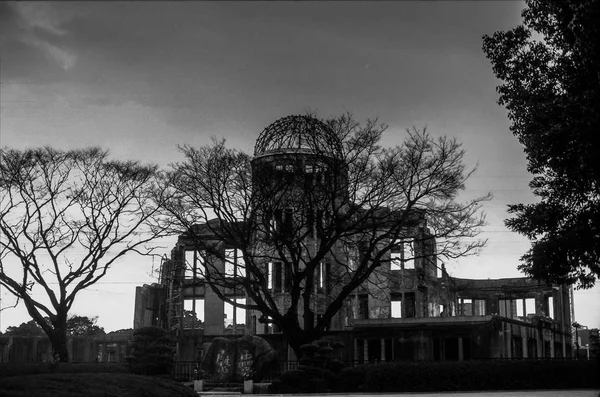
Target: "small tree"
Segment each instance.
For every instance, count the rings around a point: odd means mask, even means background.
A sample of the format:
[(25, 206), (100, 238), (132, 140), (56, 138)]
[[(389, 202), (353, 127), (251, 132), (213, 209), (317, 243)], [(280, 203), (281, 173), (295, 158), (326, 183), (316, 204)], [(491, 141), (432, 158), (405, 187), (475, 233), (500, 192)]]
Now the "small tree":
[(33, 319), (50, 338), (54, 355), (58, 355), (61, 361), (68, 361), (67, 343), (68, 315), (78, 293), (101, 280), (116, 261), (131, 252), (150, 254), (153, 249), (145, 247), (147, 243), (163, 234), (154, 221), (157, 210), (154, 182), (156, 166), (144, 166), (132, 161), (109, 161), (107, 152), (94, 148), (82, 150), (61, 151), (46, 147), (38, 149), (24, 150), (0, 149), (0, 284), (24, 304)]
[[(199, 148), (183, 147), (184, 162), (175, 164), (165, 179), (173, 199), (164, 206), (177, 225), (196, 245), (203, 258), (202, 278), (221, 299), (235, 306), (258, 310), (262, 313), (261, 322), (277, 324), (299, 358), (301, 346), (320, 338), (332, 319), (354, 291), (390, 264), (390, 252), (401, 247), (405, 238), (416, 238), (415, 243), (423, 248), (410, 253), (412, 258), (422, 258), (434, 261), (431, 255), (454, 258), (476, 252), (485, 242), (474, 238), (485, 221), (479, 212), (481, 203), (489, 199), (489, 195), (462, 202), (456, 199), (473, 170), (467, 170), (462, 161), (465, 152), (456, 140), (443, 137), (437, 138), (416, 129), (408, 131), (402, 145), (387, 150), (377, 145), (386, 127), (370, 120), (363, 127), (348, 115), (324, 123), (308, 116), (291, 116), (280, 122), (295, 124), (306, 133), (291, 143), (288, 136), (264, 137), (260, 145), (271, 146), (271, 137), (293, 146), (285, 164), (277, 164), (226, 148), (224, 141), (215, 141), (212, 145)], [(267, 265), (278, 261), (287, 273), (285, 286), (289, 297), (284, 308), (278, 304), (269, 281)], [(332, 287), (325, 296), (322, 292), (323, 264), (327, 258), (337, 270), (326, 283)], [(250, 299), (243, 305), (225, 291), (243, 292)], [(317, 299), (325, 309), (316, 322), (313, 306)], [(423, 229), (422, 218), (427, 220), (428, 230)], [(239, 253), (226, 249), (234, 247)]]
[(132, 345), (131, 343), (132, 351), (130, 361), (131, 372), (148, 375), (166, 374), (170, 372), (175, 350), (173, 347), (166, 330), (156, 327), (144, 327), (134, 331)]

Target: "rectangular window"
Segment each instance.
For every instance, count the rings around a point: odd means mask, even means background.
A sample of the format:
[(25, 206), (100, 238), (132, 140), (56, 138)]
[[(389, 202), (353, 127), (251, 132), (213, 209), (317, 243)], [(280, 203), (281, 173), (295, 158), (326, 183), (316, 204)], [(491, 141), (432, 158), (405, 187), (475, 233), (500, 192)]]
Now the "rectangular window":
[(358, 318), (361, 319), (368, 319), (369, 317), (368, 296), (369, 295), (364, 294), (358, 296)]
[(472, 310), (473, 306), (472, 299), (460, 299), (459, 314), (461, 316), (471, 316), (472, 314)]
[(289, 265), (285, 267), (284, 284), (284, 288), (286, 292), (291, 292), (292, 288), (293, 278), (292, 269), (290, 265)]
[(401, 270), (402, 268), (402, 252), (400, 251), (395, 251), (397, 252), (392, 251), (391, 254), (391, 265), (390, 269), (393, 270)]
[[(246, 324), (246, 309), (241, 307), (237, 307), (236, 310), (236, 323), (239, 324)], [(241, 304), (246, 304), (246, 299), (244, 298), (238, 298), (237, 300), (236, 298), (236, 303)]]
[[(224, 324), (225, 328), (230, 327), (237, 325), (246, 324), (246, 309), (240, 307), (236, 307), (230, 303), (224, 301)], [(235, 301), (236, 304), (246, 304), (246, 298), (236, 298)]]
[(523, 310), (521, 305), (516, 304), (518, 300), (504, 299), (499, 299), (499, 312), (500, 316), (505, 316), (503, 317), (512, 318), (517, 317), (519, 312), (519, 306), (521, 306), (521, 314)]
[(225, 276), (228, 277), (233, 277), (235, 273), (235, 249), (226, 249), (225, 252)]
[(184, 278), (187, 280), (200, 279), (204, 279), (206, 270), (204, 262), (205, 251), (189, 250), (185, 250), (185, 265)]
[(409, 240), (399, 240), (394, 244), (398, 244), (391, 251), (390, 256), (391, 260), (390, 269), (392, 270), (411, 269), (415, 269), (414, 260), (414, 246), (413, 241)]
[(548, 309), (546, 315), (551, 318), (554, 319), (554, 305), (553, 298), (552, 296), (548, 296), (547, 299), (547, 303)]
[(529, 298), (525, 299), (525, 316), (527, 316), (531, 314), (535, 314), (536, 312), (535, 303), (535, 299), (533, 298)]
[(321, 262), (318, 267), (318, 287), (321, 291), (324, 287), (324, 277), (325, 279), (324, 270), (324, 264)]
[(411, 318), (415, 317), (416, 315), (416, 307), (415, 294), (414, 292), (410, 292), (405, 294), (406, 308), (406, 317)]
[(274, 265), (273, 275), (274, 279), (274, 289), (277, 293), (282, 291), (282, 262), (275, 262)]
[(415, 267), (414, 250), (414, 246), (413, 241), (408, 240), (404, 240), (403, 243), (403, 259), (404, 269), (414, 269)]
[(246, 273), (245, 264), (242, 251), (239, 249), (225, 249), (225, 276), (228, 277), (244, 277)]
[(486, 314), (486, 301), (482, 299), (477, 299), (473, 300), (473, 315), (480, 316), (482, 316)]
[(402, 316), (402, 295), (400, 294), (391, 294), (391, 317), (394, 318), (401, 318)]
[(204, 305), (204, 299), (185, 299), (184, 302), (184, 308), (183, 329), (199, 329), (203, 328), (204, 320), (205, 316)]
[(268, 289), (273, 289), (273, 263), (271, 262), (270, 261), (267, 265), (267, 279)]

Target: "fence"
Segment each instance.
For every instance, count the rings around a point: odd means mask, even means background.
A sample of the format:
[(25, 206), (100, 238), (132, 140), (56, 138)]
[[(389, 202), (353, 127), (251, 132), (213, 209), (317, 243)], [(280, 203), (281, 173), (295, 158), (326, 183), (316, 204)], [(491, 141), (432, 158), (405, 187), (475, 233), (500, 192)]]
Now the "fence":
[[(173, 362), (173, 367), (172, 374), (176, 381), (192, 381), (195, 376), (195, 368), (202, 369), (202, 362), (188, 361)], [(284, 372), (298, 369), (299, 365), (298, 361), (278, 361), (273, 367), (272, 365), (263, 377), (262, 382), (269, 383), (279, 379)], [(577, 360), (577, 357), (544, 357), (536, 358), (533, 357), (529, 358), (485, 358), (468, 361), (566, 361)], [(344, 363), (345, 367), (355, 367), (363, 365), (373, 365), (385, 362), (380, 360), (373, 360), (369, 361), (363, 360), (357, 360)], [(578, 360), (584, 360), (582, 357)]]

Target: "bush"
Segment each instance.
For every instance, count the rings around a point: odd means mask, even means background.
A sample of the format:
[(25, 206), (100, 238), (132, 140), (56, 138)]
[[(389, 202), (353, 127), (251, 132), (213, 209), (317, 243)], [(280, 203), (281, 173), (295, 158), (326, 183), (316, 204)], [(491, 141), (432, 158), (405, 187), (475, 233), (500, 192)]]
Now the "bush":
[(395, 362), (345, 369), (337, 375), (337, 392), (420, 392), (443, 391), (541, 389), (555, 389), (596, 388), (600, 386), (599, 378), (597, 377), (600, 367), (598, 361), (570, 360), (543, 360), (503, 361), (490, 360), (490, 361), (441, 362)]
[(131, 372), (144, 375), (153, 375), (166, 374), (170, 373), (172, 367), (174, 352), (171, 341), (168, 337), (166, 330), (156, 327), (144, 327), (134, 331), (132, 346), (132, 354), (129, 360), (129, 364)]
[(341, 370), (337, 375), (336, 385), (335, 390), (337, 392), (359, 392), (363, 386), (365, 382), (366, 369), (363, 367), (358, 367), (354, 368), (346, 368)]
[(120, 373), (127, 372), (127, 366), (117, 363), (61, 363), (57, 366), (53, 366), (49, 363), (2, 363), (0, 366), (0, 378), (13, 376), (28, 375), (36, 375), (54, 373)]

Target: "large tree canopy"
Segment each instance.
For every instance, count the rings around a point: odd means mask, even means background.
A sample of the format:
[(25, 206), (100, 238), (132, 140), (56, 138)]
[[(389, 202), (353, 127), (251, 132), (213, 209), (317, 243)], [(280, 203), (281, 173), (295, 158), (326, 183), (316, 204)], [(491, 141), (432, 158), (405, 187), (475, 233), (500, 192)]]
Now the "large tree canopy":
[[(66, 326), (68, 336), (81, 336), (104, 335), (105, 333), (104, 329), (96, 324), (98, 316), (91, 318), (84, 316), (73, 315), (68, 318)], [(8, 326), (5, 335), (20, 336), (44, 336), (45, 334), (43, 329), (33, 320), (31, 320), (18, 326)], [(49, 319), (47, 317), (45, 322), (50, 323)]]
[(532, 276), (552, 282), (574, 283), (583, 288), (592, 287), (600, 274), (600, 184), (600, 146), (598, 136), (600, 129), (600, 19), (600, 1), (527, 0), (527, 8), (522, 12), (523, 24), (511, 30), (484, 37), (483, 49), (492, 63), (494, 74), (504, 82), (498, 88), (499, 104), (505, 106), (512, 124), (510, 129), (524, 147), (528, 162), (528, 169), (534, 176), (530, 186), (540, 201), (530, 205), (518, 204), (508, 206), (514, 217), (506, 221), (507, 227), (532, 239), (532, 245), (519, 268)]
[(68, 361), (67, 350), (68, 314), (78, 293), (102, 279), (117, 260), (130, 252), (149, 254), (153, 250), (145, 244), (162, 235), (162, 230), (156, 227), (155, 219), (158, 209), (155, 185), (156, 166), (144, 166), (132, 161), (125, 162), (108, 160), (106, 152), (96, 148), (81, 150), (59, 151), (48, 147), (28, 150), (0, 149), (0, 285), (24, 303), (30, 315), (49, 337), (55, 354), (59, 355), (61, 361)]
[[(203, 282), (207, 282), (221, 299), (233, 305), (261, 311), (261, 322), (276, 324), (297, 354), (300, 345), (318, 339), (351, 294), (360, 286), (373, 280), (372, 275), (390, 262), (390, 251), (400, 247), (404, 238), (414, 238), (420, 248), (411, 255), (431, 257), (437, 247), (438, 256), (454, 258), (476, 252), (485, 242), (474, 238), (485, 221), (479, 207), (489, 196), (461, 202), (456, 198), (473, 170), (468, 170), (463, 163), (464, 150), (456, 140), (444, 137), (435, 138), (424, 131), (408, 130), (403, 144), (393, 148), (381, 148), (378, 143), (386, 127), (374, 121), (361, 125), (347, 115), (327, 122), (331, 136), (314, 135), (266, 137), (263, 153), (252, 156), (226, 147), (223, 140), (201, 148), (182, 147), (185, 161), (175, 164), (166, 179), (172, 199), (166, 207), (180, 231), (196, 241), (198, 250), (204, 252)], [(273, 269), (273, 274), (285, 273), (285, 287), (271, 285), (269, 264), (282, 263), (282, 269)], [(270, 156), (277, 150), (271, 138), (292, 146), (289, 154)], [(229, 292), (238, 290), (250, 299), (242, 305)], [(313, 308), (316, 299), (323, 310), (318, 317)], [(286, 289), (284, 304), (275, 291)], [(299, 129), (320, 124), (312, 119)], [(335, 271), (329, 272), (323, 267), (327, 261)], [(328, 273), (329, 281), (323, 282), (323, 273)], [(424, 215), (427, 225), (419, 223)]]

